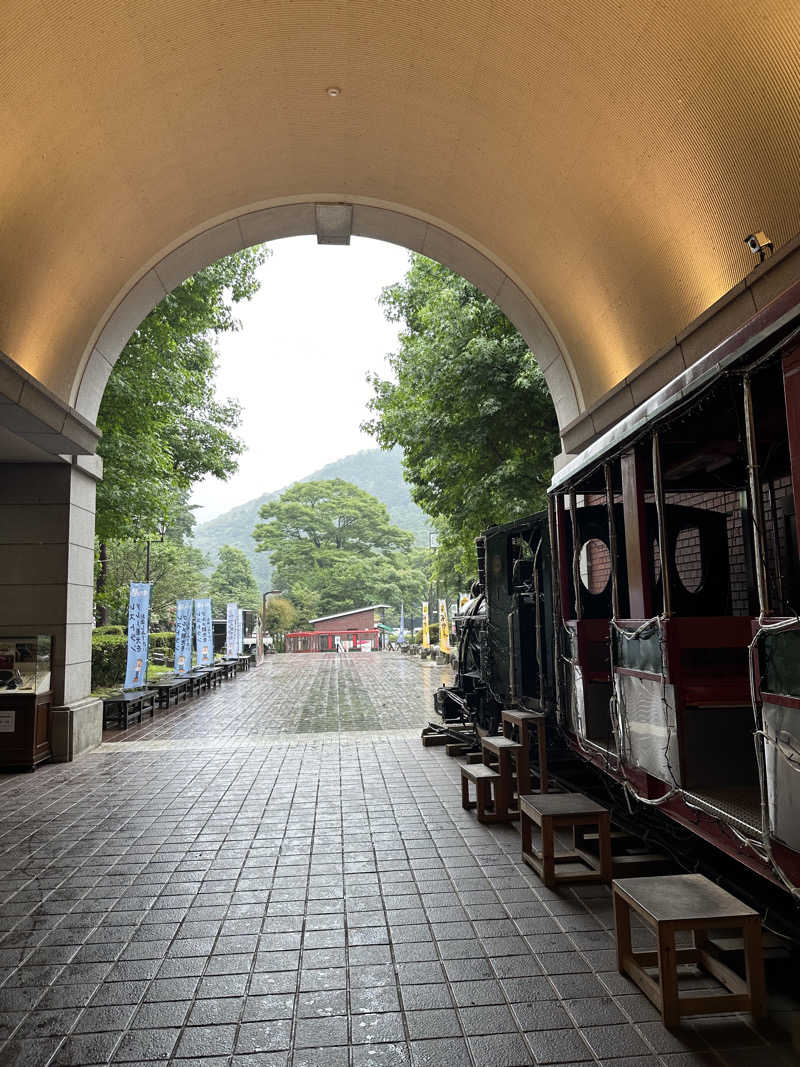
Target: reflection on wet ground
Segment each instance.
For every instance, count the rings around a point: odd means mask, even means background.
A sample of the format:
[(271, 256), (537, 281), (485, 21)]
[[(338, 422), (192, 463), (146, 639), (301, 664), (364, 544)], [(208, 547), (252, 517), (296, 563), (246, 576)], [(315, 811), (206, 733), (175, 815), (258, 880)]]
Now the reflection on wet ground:
[(350, 653), (345, 654), (319, 653), (272, 655), (258, 668), (225, 683), (210, 693), (169, 711), (156, 712), (156, 717), (124, 732), (115, 729), (104, 732), (104, 742), (134, 742), (179, 739), (219, 738), (222, 744), (237, 744), (247, 739), (262, 742), (270, 738), (312, 734), (419, 730), (433, 715), (433, 693), (439, 685), (453, 681), (450, 668), (423, 664), (419, 659), (392, 653)]
[(664, 1029), (653, 1006), (616, 969), (611, 898), (605, 885), (547, 890), (521, 860), (516, 828), (482, 826), (460, 806), (458, 762), (419, 742), (419, 729), (430, 717), (432, 691), (449, 672), (390, 654), (347, 656), (278, 656), (204, 698), (172, 710), (70, 764), (41, 766), (34, 774), (0, 776), (0, 1064), (5, 1067), (73, 1067), (103, 1064), (256, 1067), (514, 1067), (543, 1063), (615, 1065), (619, 1067), (786, 1067), (795, 1061), (785, 1027), (794, 1003), (772, 996), (770, 1024), (756, 1029), (743, 1013), (697, 1020), (672, 1033)]

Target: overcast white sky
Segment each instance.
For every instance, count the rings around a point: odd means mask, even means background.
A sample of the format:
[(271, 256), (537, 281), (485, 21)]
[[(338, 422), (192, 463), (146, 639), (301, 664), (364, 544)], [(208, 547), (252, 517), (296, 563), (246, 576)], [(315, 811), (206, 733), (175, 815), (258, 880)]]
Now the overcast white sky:
[(363, 238), (353, 238), (350, 246), (318, 246), (314, 236), (272, 242), (272, 254), (260, 271), (262, 287), (252, 300), (236, 305), (235, 312), (243, 325), (238, 333), (221, 336), (216, 343), (220, 354), (217, 384), (219, 396), (238, 399), (244, 411), (239, 433), (247, 447), (237, 474), (225, 483), (209, 477), (197, 486), (192, 497), (199, 523), (206, 521), (265, 492), (279, 489), (336, 459), (364, 448), (376, 447), (373, 439), (359, 431), (370, 392), (364, 376), (368, 370), (386, 371), (384, 357), (397, 347), (397, 327), (387, 322), (377, 301), (382, 287), (401, 279), (408, 267), (408, 252), (404, 248)]

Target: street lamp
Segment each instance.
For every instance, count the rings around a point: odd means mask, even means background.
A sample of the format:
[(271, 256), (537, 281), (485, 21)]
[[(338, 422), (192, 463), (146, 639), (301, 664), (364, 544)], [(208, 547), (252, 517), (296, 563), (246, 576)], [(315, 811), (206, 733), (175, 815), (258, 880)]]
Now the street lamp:
[(264, 592), (262, 598), (262, 621), (265, 627), (266, 623), (266, 611), (267, 597), (280, 594), (280, 590), (273, 589)]

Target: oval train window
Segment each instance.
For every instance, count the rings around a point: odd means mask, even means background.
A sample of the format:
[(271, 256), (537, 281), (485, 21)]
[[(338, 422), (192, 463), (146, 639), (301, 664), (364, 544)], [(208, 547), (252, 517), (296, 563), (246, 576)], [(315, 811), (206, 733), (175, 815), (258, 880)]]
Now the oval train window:
[(685, 527), (679, 533), (675, 543), (675, 565), (680, 582), (688, 593), (697, 593), (702, 585), (703, 573), (703, 566), (701, 545), (699, 529), (695, 527)]
[(601, 539), (593, 538), (583, 544), (580, 552), (579, 563), (581, 582), (590, 594), (595, 595), (601, 594), (606, 588), (609, 582), (611, 569), (611, 561), (609, 548)]

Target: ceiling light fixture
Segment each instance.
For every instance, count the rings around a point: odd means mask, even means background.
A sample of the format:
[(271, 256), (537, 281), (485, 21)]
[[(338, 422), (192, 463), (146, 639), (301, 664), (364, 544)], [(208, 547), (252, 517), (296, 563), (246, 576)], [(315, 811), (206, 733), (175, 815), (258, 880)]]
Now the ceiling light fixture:
[(338, 87), (330, 87), (326, 90), (328, 97), (335, 98), (341, 95), (341, 89)]

